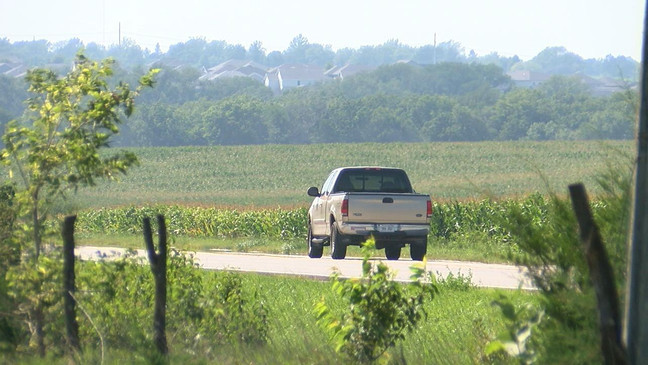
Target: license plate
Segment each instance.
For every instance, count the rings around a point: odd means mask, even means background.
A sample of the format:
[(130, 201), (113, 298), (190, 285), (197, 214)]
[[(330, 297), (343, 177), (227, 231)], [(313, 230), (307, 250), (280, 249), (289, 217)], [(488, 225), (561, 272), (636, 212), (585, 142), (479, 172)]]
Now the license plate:
[(388, 232), (395, 232), (398, 228), (398, 226), (394, 224), (377, 224), (376, 226), (376, 230), (379, 232), (385, 233)]

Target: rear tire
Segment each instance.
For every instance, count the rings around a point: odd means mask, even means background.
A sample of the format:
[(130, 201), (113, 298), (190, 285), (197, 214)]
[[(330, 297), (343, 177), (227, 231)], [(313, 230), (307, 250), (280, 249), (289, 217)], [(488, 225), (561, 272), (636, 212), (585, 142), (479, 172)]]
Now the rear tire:
[(422, 261), (426, 255), (427, 251), (427, 237), (421, 239), (410, 244), (410, 255), (412, 260), (417, 261)]
[(399, 245), (397, 246), (386, 246), (385, 249), (385, 254), (387, 259), (390, 260), (397, 260), (400, 258), (401, 252), (401, 246)]
[(331, 246), (331, 255), (332, 259), (344, 259), (346, 255), (347, 248), (346, 244), (342, 242), (341, 237), (342, 236), (338, 231), (337, 227), (334, 222), (331, 226), (330, 244)]
[(309, 223), (308, 229), (308, 233), (307, 237), (308, 243), (308, 256), (311, 258), (321, 258), (323, 254), (323, 246), (320, 244), (313, 244), (312, 239), (313, 239), (312, 232), (310, 224)]

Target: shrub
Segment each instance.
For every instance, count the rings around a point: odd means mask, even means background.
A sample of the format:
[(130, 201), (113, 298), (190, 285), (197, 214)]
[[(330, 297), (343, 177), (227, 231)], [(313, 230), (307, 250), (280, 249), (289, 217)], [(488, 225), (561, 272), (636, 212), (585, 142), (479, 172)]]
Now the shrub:
[[(223, 272), (203, 272), (197, 266), (192, 257), (171, 249), (168, 259), (167, 270), (167, 339), (176, 352), (200, 353), (208, 356), (216, 351), (218, 345), (240, 343), (266, 343), (268, 330), (267, 315), (263, 302), (256, 292), (245, 290), (238, 274)], [(97, 326), (108, 346), (112, 348), (131, 350), (151, 348), (154, 289), (150, 269), (144, 259), (130, 252), (123, 259), (84, 263), (79, 280), (79, 301)], [(82, 321), (81, 327), (85, 332), (81, 337), (86, 339), (98, 337), (89, 325), (84, 326)]]
[(335, 273), (332, 280), (333, 291), (348, 303), (347, 310), (338, 318), (323, 300), (315, 306), (319, 325), (330, 331), (337, 352), (344, 353), (357, 362), (364, 363), (374, 362), (383, 356), (388, 349), (396, 345), (397, 341), (404, 339), (406, 331), (411, 331), (419, 320), (427, 316), (423, 306), (426, 299), (432, 299), (437, 292), (435, 285), (421, 282), (425, 274), (424, 266), (413, 266), (412, 282), (406, 286), (392, 280), (392, 275), (386, 265), (381, 262), (374, 265), (368, 261), (375, 246), (372, 238), (363, 245), (362, 279), (341, 280)]

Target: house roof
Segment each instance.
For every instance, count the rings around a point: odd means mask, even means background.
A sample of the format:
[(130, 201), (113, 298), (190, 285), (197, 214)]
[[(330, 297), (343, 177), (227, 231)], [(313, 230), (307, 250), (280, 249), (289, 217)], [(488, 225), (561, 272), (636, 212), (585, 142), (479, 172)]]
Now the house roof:
[(262, 79), (268, 68), (263, 65), (253, 61), (235, 59), (231, 59), (205, 70), (205, 74), (200, 77), (201, 80), (213, 80), (220, 77), (251, 77), (257, 79)]
[(268, 71), (269, 74), (275, 73), (280, 74), (282, 79), (287, 80), (287, 79), (309, 81), (320, 81), (325, 79), (324, 70), (322, 67), (316, 65), (300, 64), (284, 64)]
[(21, 64), (9, 63), (1, 63), (0, 66), (0, 74), (11, 77), (24, 77), (27, 71), (27, 67)]
[(228, 71), (224, 71), (217, 73), (208, 73), (204, 75), (203, 75), (198, 79), (203, 80), (213, 80), (218, 78), (233, 77), (246, 77), (247, 75), (243, 73), (236, 70), (226, 70)]
[(0, 63), (0, 73), (3, 73), (8, 71), (16, 67), (16, 64), (8, 63)]
[(235, 70), (243, 68), (261, 70), (265, 71), (269, 68), (257, 62), (252, 61), (236, 59), (231, 59), (224, 62), (214, 66), (208, 69), (208, 71), (219, 72), (217, 71), (231, 70)]
[(375, 67), (366, 65), (348, 64), (342, 66), (335, 66), (326, 71), (325, 71), (324, 75), (334, 78), (342, 78), (347, 77), (353, 75), (357, 73), (370, 71), (375, 69)]
[(396, 60), (395, 64), (406, 64), (416, 66), (421, 66), (420, 64), (412, 60), (408, 59), (406, 59)]
[(512, 81), (534, 81), (538, 82), (547, 81), (551, 76), (551, 75), (539, 72), (532, 71), (528, 70), (519, 70), (517, 71), (511, 71), (507, 73), (511, 78)]

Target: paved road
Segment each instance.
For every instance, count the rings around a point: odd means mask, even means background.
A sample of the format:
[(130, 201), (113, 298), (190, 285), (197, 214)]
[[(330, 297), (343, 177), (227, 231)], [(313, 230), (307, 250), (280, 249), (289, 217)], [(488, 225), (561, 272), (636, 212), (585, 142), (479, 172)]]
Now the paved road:
[[(207, 252), (197, 252), (195, 256), (200, 266), (205, 269), (214, 270), (227, 270), (273, 274), (301, 276), (322, 279), (327, 279), (335, 269), (344, 277), (361, 277), (361, 258), (348, 258), (344, 260), (333, 260), (327, 257), (319, 259), (311, 259), (305, 256), (260, 254), (255, 253)], [(525, 270), (512, 265), (488, 264), (470, 262), (448, 261), (427, 261), (427, 271), (444, 278), (450, 273), (454, 275), (472, 276), (472, 281), (474, 285), (481, 287), (512, 289), (520, 288), (530, 290), (535, 288), (525, 274)], [(125, 249), (108, 247), (88, 247), (78, 247), (75, 254), (83, 259), (91, 259), (106, 255), (111, 256), (124, 254)], [(403, 259), (396, 261), (383, 260), (396, 273), (395, 280), (408, 282), (410, 274), (409, 266), (418, 263), (407, 259)], [(145, 255), (145, 250), (138, 250), (139, 255)]]

